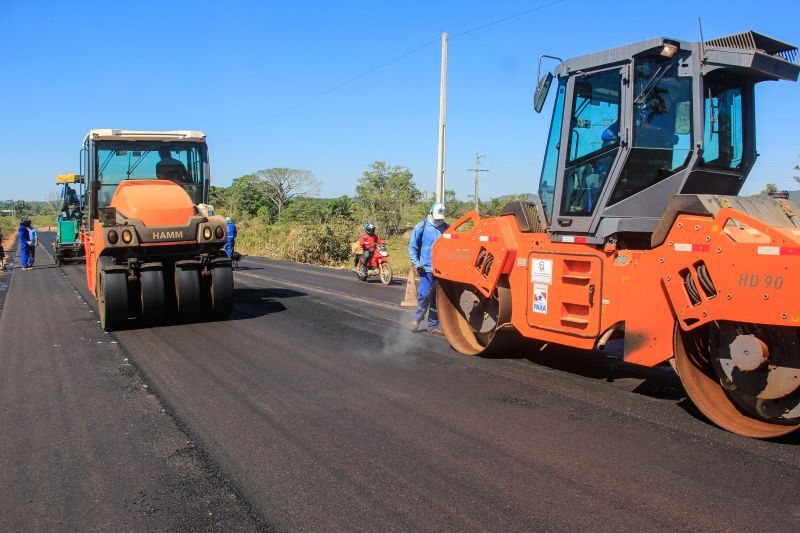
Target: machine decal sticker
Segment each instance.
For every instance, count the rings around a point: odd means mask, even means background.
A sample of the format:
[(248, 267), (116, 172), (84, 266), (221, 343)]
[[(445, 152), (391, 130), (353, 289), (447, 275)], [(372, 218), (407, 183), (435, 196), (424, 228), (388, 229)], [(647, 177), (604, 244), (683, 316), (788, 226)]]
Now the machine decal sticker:
[(533, 312), (547, 314), (548, 312), (548, 298), (549, 286), (536, 283), (533, 284)]
[(553, 260), (549, 259), (543, 259), (531, 258), (531, 282), (548, 285), (552, 284), (552, 274)]

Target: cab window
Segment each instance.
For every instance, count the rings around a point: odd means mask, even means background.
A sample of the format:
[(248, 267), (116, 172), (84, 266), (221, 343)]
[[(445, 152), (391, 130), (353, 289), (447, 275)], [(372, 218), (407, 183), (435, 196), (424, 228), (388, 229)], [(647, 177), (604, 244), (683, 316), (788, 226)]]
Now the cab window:
[(547, 222), (550, 223), (552, 217), (553, 205), (559, 150), (562, 121), (564, 112), (564, 104), (566, 89), (566, 78), (560, 78), (552, 118), (551, 124), (539, 185), (539, 197), (543, 207)]
[(561, 198), (561, 214), (567, 216), (588, 216), (592, 214), (616, 157), (620, 143), (621, 71), (617, 69), (576, 77), (574, 84), (574, 101), (572, 109), (569, 140), (570, 145)]
[(715, 77), (713, 73), (705, 78), (704, 105), (704, 150), (701, 158), (704, 166), (727, 170), (740, 170), (743, 161), (744, 129), (743, 123), (744, 119), (743, 107), (744, 91), (740, 83), (734, 78), (727, 80), (723, 74)]
[(619, 70), (615, 70), (576, 77), (574, 84), (574, 102), (572, 111), (570, 131), (570, 148), (568, 162), (572, 162), (615, 146), (619, 144), (619, 129), (621, 82), (621, 74)]
[(616, 203), (653, 185), (672, 175), (687, 166), (692, 150), (691, 121), (692, 77), (679, 75), (679, 59), (644, 58), (636, 60), (634, 72), (633, 131), (633, 146), (619, 180), (609, 200), (609, 205)]

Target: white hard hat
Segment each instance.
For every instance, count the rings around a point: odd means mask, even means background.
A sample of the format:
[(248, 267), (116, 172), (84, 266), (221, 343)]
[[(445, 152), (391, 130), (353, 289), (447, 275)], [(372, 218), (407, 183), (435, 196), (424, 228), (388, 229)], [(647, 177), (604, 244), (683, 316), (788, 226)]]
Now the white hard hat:
[(440, 202), (435, 202), (430, 209), (430, 213), (435, 220), (441, 220), (445, 219), (445, 208), (444, 204)]

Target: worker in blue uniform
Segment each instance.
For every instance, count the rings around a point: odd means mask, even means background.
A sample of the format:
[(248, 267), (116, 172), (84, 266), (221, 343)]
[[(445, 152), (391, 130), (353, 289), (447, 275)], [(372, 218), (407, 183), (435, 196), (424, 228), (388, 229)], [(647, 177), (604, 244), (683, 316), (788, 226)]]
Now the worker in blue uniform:
[(29, 245), (28, 258), (28, 262), (27, 267), (32, 268), (35, 261), (36, 251), (38, 244), (38, 234), (36, 229), (29, 220), (28, 223)]
[(25, 217), (23, 217), (20, 222), (18, 233), (18, 242), (21, 259), (21, 266), (22, 270), (28, 270), (30, 261), (30, 248), (31, 242), (28, 229), (30, 225), (30, 220)]
[(228, 257), (232, 256), (234, 252), (235, 243), (235, 239), (237, 234), (237, 229), (232, 217), (226, 217), (227, 227), (227, 241), (224, 246), (224, 250)]
[(410, 327), (412, 332), (416, 332), (427, 311), (428, 332), (441, 335), (435, 301), (435, 281), (432, 269), (432, 247), (436, 240), (448, 229), (449, 225), (445, 221), (445, 207), (442, 203), (438, 202), (433, 204), (427, 217), (416, 225), (409, 240), (408, 251), (409, 257), (413, 267), (419, 272), (420, 280), (418, 292), (418, 305)]

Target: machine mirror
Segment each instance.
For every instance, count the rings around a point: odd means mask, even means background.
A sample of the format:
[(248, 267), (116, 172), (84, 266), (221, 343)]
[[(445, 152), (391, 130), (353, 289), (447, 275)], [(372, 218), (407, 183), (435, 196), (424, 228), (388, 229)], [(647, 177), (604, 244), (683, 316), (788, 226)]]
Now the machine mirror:
[(547, 97), (553, 78), (552, 73), (548, 72), (540, 79), (537, 85), (534, 97), (534, 108), (537, 113), (541, 112)]
[(690, 101), (682, 101), (677, 104), (676, 113), (675, 133), (678, 135), (685, 135), (690, 133), (691, 116), (690, 115)]
[(132, 154), (133, 157), (140, 157), (142, 154), (142, 152), (140, 151), (133, 151)]
[(125, 150), (116, 150), (116, 156), (125, 156), (127, 155), (127, 151)]

